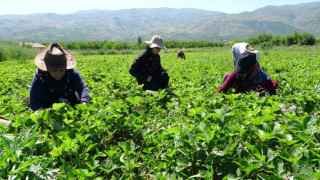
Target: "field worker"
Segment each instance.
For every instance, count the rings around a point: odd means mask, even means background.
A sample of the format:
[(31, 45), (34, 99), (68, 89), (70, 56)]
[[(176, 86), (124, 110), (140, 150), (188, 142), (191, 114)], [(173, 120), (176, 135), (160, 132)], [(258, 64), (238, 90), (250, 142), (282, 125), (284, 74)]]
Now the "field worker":
[(222, 85), (216, 92), (216, 94), (222, 92), (227, 92), (231, 88), (235, 88), (236, 93), (241, 93), (246, 92), (252, 90), (260, 93), (260, 97), (267, 93), (271, 95), (276, 94), (276, 89), (278, 85), (276, 81), (272, 80), (260, 67), (257, 61), (255, 52), (246, 51), (240, 55), (237, 65), (234, 70), (225, 80)]
[(185, 59), (185, 55), (183, 51), (183, 49), (182, 49), (178, 52), (177, 57), (177, 58), (181, 59)]
[(149, 90), (156, 91), (160, 89), (166, 88), (168, 86), (169, 78), (168, 74), (167, 73), (167, 69), (163, 68), (161, 64), (159, 52), (163, 49), (166, 50), (166, 48), (163, 44), (163, 38), (157, 35), (154, 35), (150, 41), (145, 41), (146, 45), (147, 45), (146, 50), (141, 53), (135, 60), (131, 67), (130, 71), (129, 71), (132, 76), (136, 77), (138, 84), (144, 84), (143, 89), (145, 90)]
[(74, 69), (76, 65), (76, 61), (70, 52), (66, 49), (64, 49), (61, 45), (53, 43), (47, 48), (45, 48), (38, 53), (35, 58), (35, 63), (38, 68), (32, 82), (30, 92), (30, 108), (34, 111), (40, 109), (50, 108), (54, 103), (63, 103), (61, 102), (69, 103), (74, 106), (76, 104), (86, 104), (91, 98), (89, 95), (88, 89), (84, 83), (80, 75), (76, 69)]
[(233, 45), (231, 51), (232, 51), (232, 55), (234, 63), (234, 66), (236, 66), (241, 54), (245, 52), (245, 51), (249, 51), (255, 53), (256, 55), (256, 60), (258, 61), (260, 56), (260, 52), (256, 50), (255, 50), (253, 46), (248, 44), (249, 43), (237, 43)]

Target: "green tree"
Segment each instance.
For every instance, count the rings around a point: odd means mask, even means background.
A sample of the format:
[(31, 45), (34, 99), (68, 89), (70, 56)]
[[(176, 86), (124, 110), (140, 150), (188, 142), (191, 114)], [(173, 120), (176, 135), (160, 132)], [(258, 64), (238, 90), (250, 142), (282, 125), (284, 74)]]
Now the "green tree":
[(286, 35), (285, 38), (285, 44), (286, 46), (290, 46), (298, 43), (297, 36), (293, 34), (288, 34), (290, 35)]
[(272, 34), (266, 33), (264, 32), (258, 35), (257, 39), (259, 43), (260, 44), (266, 42), (270, 42), (272, 38)]
[(299, 40), (299, 44), (302, 45), (309, 45), (311, 46), (315, 44), (316, 42), (316, 38), (310, 33), (302, 33), (300, 36)]
[(275, 35), (273, 36), (271, 41), (272, 45), (277, 46), (283, 45), (284, 44), (283, 40), (284, 41), (282, 37), (279, 35)]
[(140, 35), (139, 37), (138, 35), (138, 46), (140, 46), (142, 42), (141, 39)]
[(247, 41), (249, 44), (254, 45), (258, 45), (259, 43), (258, 39), (254, 37), (249, 37)]

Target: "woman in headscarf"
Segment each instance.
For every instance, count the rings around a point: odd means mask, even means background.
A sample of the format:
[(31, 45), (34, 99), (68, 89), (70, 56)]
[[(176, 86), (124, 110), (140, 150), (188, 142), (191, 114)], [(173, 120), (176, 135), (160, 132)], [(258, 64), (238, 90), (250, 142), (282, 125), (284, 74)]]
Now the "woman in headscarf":
[(73, 106), (80, 103), (85, 104), (91, 100), (88, 89), (84, 83), (81, 76), (75, 68), (76, 62), (74, 58), (70, 52), (66, 49), (64, 49), (61, 45), (54, 43), (49, 46), (49, 47), (42, 50), (36, 55), (35, 59), (35, 63), (38, 68), (32, 82), (30, 92), (30, 108), (34, 111), (40, 109), (50, 108), (53, 103), (69, 103)]
[(277, 82), (273, 80), (261, 69), (257, 60), (256, 59), (256, 54), (252, 52), (246, 51), (241, 54), (239, 58), (236, 66), (233, 72), (228, 75), (224, 80), (223, 84), (216, 92), (216, 94), (222, 92), (227, 92), (231, 88), (235, 89), (236, 93), (240, 93), (247, 92), (252, 90), (260, 93), (260, 97), (267, 93), (271, 95), (276, 94), (276, 89), (278, 86)]
[(157, 90), (166, 88), (168, 86), (169, 78), (168, 74), (167, 73), (167, 69), (163, 68), (161, 64), (159, 52), (163, 49), (166, 50), (166, 48), (163, 44), (163, 40), (160, 36), (156, 35), (155, 34), (150, 41), (145, 41), (146, 45), (147, 45), (146, 50), (141, 53), (135, 60), (131, 67), (130, 71), (129, 71), (131, 75), (135, 77), (137, 80), (138, 84), (144, 84), (143, 88), (144, 90), (148, 90), (157, 91)]

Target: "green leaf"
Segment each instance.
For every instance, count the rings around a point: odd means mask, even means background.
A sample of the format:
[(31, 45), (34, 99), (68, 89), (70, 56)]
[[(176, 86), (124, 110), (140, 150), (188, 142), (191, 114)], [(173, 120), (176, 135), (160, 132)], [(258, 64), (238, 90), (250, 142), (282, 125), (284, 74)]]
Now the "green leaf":
[(98, 143), (93, 143), (95, 144), (91, 144), (86, 148), (85, 152), (89, 152), (90, 150), (98, 145)]
[(254, 170), (259, 169), (261, 166), (257, 164), (250, 164), (246, 169), (245, 167), (245, 171), (248, 175), (249, 174)]
[(64, 146), (60, 146), (59, 148), (54, 149), (50, 152), (48, 153), (51, 154), (53, 156), (58, 156), (62, 155), (63, 147)]
[(264, 174), (260, 173), (258, 173), (257, 176), (261, 178), (263, 180), (270, 180), (272, 179), (268, 176)]
[(137, 105), (142, 101), (142, 98), (139, 96), (135, 96), (134, 98), (130, 97), (126, 98), (126, 101), (130, 103), (130, 104)]
[(257, 117), (253, 120), (251, 122), (252, 124), (257, 125), (258, 125), (266, 121), (271, 121), (273, 117), (274, 116), (269, 115), (265, 115), (263, 116)]
[(300, 170), (299, 174), (308, 175), (312, 174), (313, 173), (313, 169), (314, 167), (310, 165), (305, 165), (301, 167)]
[(12, 122), (12, 126), (16, 128), (20, 127), (22, 124), (19, 122), (17, 121), (13, 123)]
[(265, 156), (260, 153), (256, 146), (248, 144), (249, 143), (242, 143), (245, 144), (250, 152), (254, 154), (253, 155), (259, 159), (260, 161), (265, 162)]
[(72, 120), (64, 119), (63, 122), (68, 125), (72, 123), (74, 120), (70, 119)]
[(176, 134), (180, 135), (181, 134), (181, 130), (175, 127), (171, 128), (166, 129), (164, 133), (171, 134)]
[(312, 173), (311, 176), (317, 179), (320, 179), (320, 172), (314, 172), (316, 173)]
[(119, 153), (118, 152), (114, 150), (110, 150), (108, 151), (104, 151), (111, 159), (115, 154)]
[(55, 121), (53, 125), (55, 130), (59, 132), (62, 131), (63, 131), (63, 127), (62, 123)]
[(58, 110), (62, 109), (67, 105), (64, 103), (54, 103), (52, 107), (53, 109)]

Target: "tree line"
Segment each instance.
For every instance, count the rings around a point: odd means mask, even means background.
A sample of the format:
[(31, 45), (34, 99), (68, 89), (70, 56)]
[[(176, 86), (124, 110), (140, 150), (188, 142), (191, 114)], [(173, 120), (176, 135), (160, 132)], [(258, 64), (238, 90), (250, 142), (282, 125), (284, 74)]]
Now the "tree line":
[(258, 37), (252, 37), (248, 38), (247, 42), (250, 44), (256, 45), (260, 45), (263, 48), (269, 48), (273, 46), (289, 46), (294, 45), (305, 46), (303, 45), (311, 46), (315, 45), (317, 42), (316, 38), (310, 33), (299, 33), (295, 32), (294, 34), (290, 34), (283, 36), (278, 35), (274, 35), (267, 33), (262, 33), (257, 36)]
[[(81, 42), (69, 42), (71, 43), (57, 42), (60, 44), (64, 47), (68, 49), (78, 50), (95, 49), (93, 50), (107, 49), (122, 50), (127, 49), (136, 50), (141, 49), (145, 49), (146, 45), (143, 43), (141, 43), (141, 39), (139, 39), (137, 44), (129, 44), (122, 42), (102, 41)], [(197, 41), (184, 42), (178, 41), (165, 41), (165, 46), (168, 48), (191, 48), (212, 47), (223, 47), (225, 43), (223, 42), (217, 42)], [(46, 46), (50, 44), (48, 43), (44, 43)]]
[[(255, 37), (250, 37), (246, 40), (234, 39), (232, 43), (247, 41), (249, 44), (258, 45), (264, 48), (269, 48), (273, 46), (307, 45), (311, 46), (317, 44), (317, 39), (310, 33), (299, 33), (289, 34), (284, 36), (276, 35), (272, 35), (272, 34), (264, 32)], [(79, 42), (68, 42), (70, 43), (59, 42), (62, 46), (68, 49), (79, 50), (84, 50), (88, 49), (97, 50), (107, 49), (118, 50), (124, 50), (128, 49), (133, 50), (145, 49), (146, 45), (142, 41), (140, 36), (139, 36), (136, 44), (130, 44), (123, 42), (101, 41)], [(227, 44), (224, 42), (202, 41), (177, 41), (171, 40), (173, 41), (165, 41), (164, 43), (167, 48), (192, 48), (213, 47), (222, 47)], [(50, 43), (45, 43), (46, 46)]]

